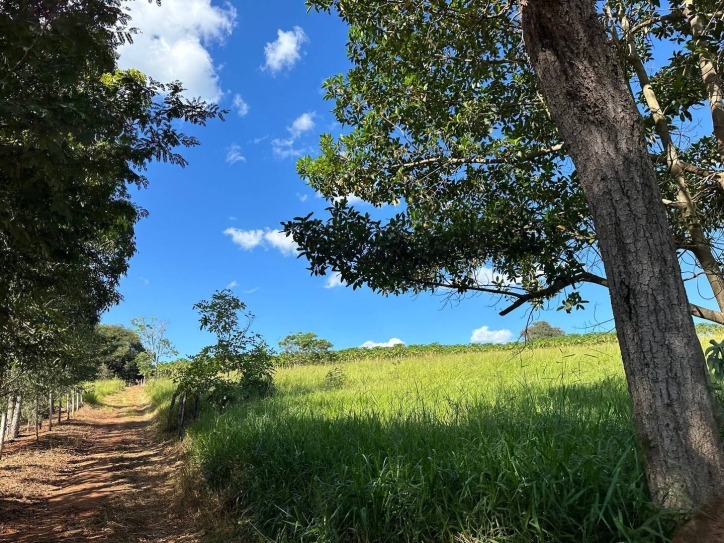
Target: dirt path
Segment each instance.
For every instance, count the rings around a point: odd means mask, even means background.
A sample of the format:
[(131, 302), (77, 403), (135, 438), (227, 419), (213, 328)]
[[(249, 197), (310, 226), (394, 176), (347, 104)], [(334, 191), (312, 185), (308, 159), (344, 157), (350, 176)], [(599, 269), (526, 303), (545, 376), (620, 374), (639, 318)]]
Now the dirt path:
[(194, 520), (186, 508), (178, 507), (178, 491), (175, 485), (177, 469), (181, 466), (179, 446), (173, 443), (162, 443), (156, 438), (148, 403), (141, 387), (130, 387), (123, 392), (105, 399), (99, 408), (83, 407), (74, 418), (49, 432), (47, 426), (36, 443), (34, 436), (27, 436), (9, 445), (0, 465), (0, 542), (17, 543), (83, 542), (172, 542), (187, 543), (201, 541), (202, 533), (192, 527)]

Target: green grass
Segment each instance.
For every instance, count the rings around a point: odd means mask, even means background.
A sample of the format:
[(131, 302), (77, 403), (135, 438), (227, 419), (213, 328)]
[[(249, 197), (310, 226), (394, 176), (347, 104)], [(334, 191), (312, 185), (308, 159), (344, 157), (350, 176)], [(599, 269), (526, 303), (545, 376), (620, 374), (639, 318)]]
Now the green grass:
[[(616, 344), (540, 349), (519, 353), (501, 352), (393, 360), (368, 360), (343, 364), (329, 377), (331, 366), (306, 366), (279, 370), (275, 377), (277, 393), (271, 398), (232, 407), (220, 415), (207, 411), (188, 433), (191, 460), (197, 463), (209, 486), (225, 497), (238, 518), (241, 532), (249, 541), (354, 542), (444, 541), (455, 542), (558, 542), (666, 541), (675, 520), (674, 512), (658, 511), (649, 503), (630, 418), (630, 404)], [(172, 390), (162, 380), (147, 386), (156, 404), (168, 403)]]
[(125, 387), (124, 381), (119, 379), (109, 379), (107, 380), (98, 380), (86, 385), (83, 395), (84, 402), (95, 406), (100, 405), (102, 401), (106, 396), (122, 391)]

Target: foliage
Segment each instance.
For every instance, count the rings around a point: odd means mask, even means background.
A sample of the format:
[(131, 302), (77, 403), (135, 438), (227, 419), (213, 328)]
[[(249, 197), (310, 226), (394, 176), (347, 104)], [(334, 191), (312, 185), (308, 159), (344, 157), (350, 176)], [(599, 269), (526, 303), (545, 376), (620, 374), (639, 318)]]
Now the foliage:
[(101, 364), (110, 372), (111, 376), (119, 378), (126, 382), (134, 381), (145, 374), (137, 364), (137, 359), (145, 350), (136, 332), (120, 325), (97, 325), (95, 331), (99, 341), (99, 356)]
[[(27, 393), (57, 391), (95, 377), (98, 372), (97, 342), (92, 333), (101, 313), (120, 301), (118, 285), (136, 248), (134, 226), (147, 213), (131, 201), (129, 187), (144, 188), (149, 182), (143, 173), (154, 160), (184, 166), (186, 162), (177, 149), (198, 145), (198, 140), (181, 132), (179, 121), (200, 125), (223, 114), (217, 106), (183, 98), (183, 86), (177, 81), (164, 86), (135, 70), (117, 69), (117, 46), (130, 37), (128, 10), (116, 0), (91, 0), (80, 2), (15, 0), (0, 3), (0, 214), (0, 368), (0, 394), (17, 393), (21, 385)], [(132, 363), (124, 372), (133, 373)]]
[(347, 379), (344, 369), (339, 366), (335, 366), (325, 375), (324, 380), (324, 384), (325, 388), (330, 389), (337, 389), (343, 387)]
[[(167, 321), (162, 320), (160, 321), (155, 317), (151, 317), (148, 322), (144, 317), (136, 317), (131, 320), (131, 325), (135, 328), (135, 332), (138, 336), (144, 348), (150, 359), (151, 366), (153, 367), (153, 375), (157, 377), (159, 365), (164, 357), (177, 355), (178, 353), (169, 339), (165, 337)], [(141, 360), (144, 365), (146, 360)], [(148, 376), (145, 372), (144, 375)]]
[[(180, 404), (185, 402), (187, 395), (203, 396), (209, 404), (219, 410), (224, 410), (230, 403), (270, 395), (273, 390), (273, 353), (260, 335), (249, 331), (254, 316), (246, 310), (245, 304), (227, 288), (214, 293), (209, 301), (203, 300), (193, 306), (199, 313), (200, 328), (214, 334), (217, 340), (215, 344), (204, 348), (187, 361), (178, 361), (172, 364), (169, 372), (176, 386), (168, 416), (170, 427), (172, 405), (178, 396)], [(183, 426), (179, 426), (179, 435), (183, 433)]]
[[(319, 153), (302, 158), (296, 166), (302, 179), (331, 202), (324, 217), (303, 216), (284, 223), (284, 229), (302, 249), (312, 274), (338, 273), (344, 283), (356, 289), (364, 285), (385, 295), (434, 290), (451, 295), (473, 292), (497, 294), (510, 303), (502, 315), (529, 302), (535, 307), (560, 295), (559, 309), (570, 311), (586, 305), (578, 288), (587, 282), (606, 286), (591, 217), (575, 170), (551, 118), (522, 40), (520, 3), (497, 0), (398, 3), (381, 0), (307, 0), (308, 8), (337, 14), (349, 27), (347, 50), (352, 68), (324, 82), (325, 99), (332, 101), (337, 122), (349, 129), (321, 136)], [(596, 3), (639, 102), (674, 240), (680, 253), (695, 252), (694, 265), (707, 261), (707, 278), (717, 293), (722, 261), (721, 232), (724, 192), (719, 169), (724, 154), (722, 101), (707, 103), (712, 95), (701, 81), (703, 76), (718, 86), (723, 36), (716, 3), (672, 4), (670, 10), (654, 2)], [(713, 112), (715, 136), (698, 131), (682, 139), (671, 135), (685, 132), (696, 108)], [(365, 213), (349, 203), (352, 195), (378, 207), (396, 206), (390, 214)], [(724, 323), (724, 297), (713, 317)], [(646, 94), (639, 91), (644, 75), (652, 82)], [(704, 34), (695, 36), (695, 19)]]
[(334, 344), (324, 339), (318, 338), (316, 334), (311, 332), (304, 333), (301, 332), (284, 337), (279, 343), (282, 352), (277, 359), (277, 363), (282, 366), (302, 365), (312, 363), (323, 363), (332, 361), (334, 356), (331, 350)]
[(671, 511), (659, 511), (649, 501), (630, 417), (630, 407), (617, 346), (610, 341), (595, 347), (572, 345), (512, 352), (505, 350), (404, 359), (398, 364), (387, 364), (371, 359), (343, 365), (346, 379), (342, 387), (328, 388), (325, 383), (328, 366), (312, 365), (277, 370), (276, 392), (273, 398), (230, 406), (221, 416), (208, 412), (189, 432), (192, 461), (198, 464), (209, 485), (227, 499), (240, 527), (239, 538), (261, 538), (277, 541), (438, 541), (520, 542), (533, 540), (554, 542), (665, 541), (678, 517)]
[(135, 366), (137, 367), (139, 373), (146, 379), (148, 379), (154, 376), (154, 374), (158, 374), (158, 370), (154, 370), (152, 360), (148, 352), (144, 350), (144, 351), (138, 353), (134, 359)]
[(710, 344), (711, 346), (706, 349), (705, 354), (707, 360), (707, 364), (716, 379), (720, 380), (724, 379), (724, 342), (718, 342), (714, 340), (710, 340)]
[(539, 339), (556, 337), (565, 335), (565, 332), (561, 328), (552, 326), (546, 321), (538, 321), (531, 324), (521, 331), (520, 335), (524, 340), (529, 341)]

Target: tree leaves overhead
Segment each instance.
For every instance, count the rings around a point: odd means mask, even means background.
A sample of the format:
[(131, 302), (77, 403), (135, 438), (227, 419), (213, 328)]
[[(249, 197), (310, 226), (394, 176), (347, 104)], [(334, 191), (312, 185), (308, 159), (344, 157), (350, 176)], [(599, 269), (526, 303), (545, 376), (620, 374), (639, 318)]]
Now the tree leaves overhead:
[[(284, 223), (284, 229), (299, 244), (315, 275), (339, 271), (344, 282), (356, 288), (364, 284), (386, 295), (449, 288), (459, 291), (478, 290), (506, 293), (512, 301), (540, 302), (584, 281), (606, 284), (600, 273), (596, 239), (573, 166), (550, 118), (522, 44), (518, 5), (514, 2), (467, 0), (426, 1), (353, 0), (309, 0), (310, 9), (337, 13), (349, 26), (348, 56), (353, 65), (347, 73), (333, 76), (324, 83), (325, 98), (333, 102), (333, 113), (344, 129), (340, 136), (322, 135), (319, 156), (302, 158), (296, 166), (301, 177), (330, 201), (327, 218), (299, 217)], [(688, 122), (707, 99), (696, 50), (720, 50), (723, 24), (711, 17), (706, 42), (694, 42), (689, 21), (678, 4), (663, 8), (652, 2), (607, 4), (612, 38), (631, 77), (635, 75), (624, 31), (630, 31), (636, 53), (646, 62), (654, 60), (654, 39), (671, 41), (670, 60), (655, 58), (660, 68), (649, 76), (671, 129)], [(689, 180), (707, 236), (716, 238), (720, 226), (722, 185), (692, 174)], [(708, 170), (719, 167), (715, 140), (695, 137), (683, 150), (687, 161)], [(354, 195), (376, 206), (399, 206), (392, 217), (382, 221), (347, 204), (343, 197)], [(636, 80), (631, 80), (651, 135), (652, 155), (662, 152), (651, 116)], [(684, 247), (692, 221), (674, 208), (670, 214), (678, 245)], [(665, 160), (658, 165), (663, 192), (675, 201), (676, 189)], [(570, 289), (562, 308), (581, 307), (581, 298)], [(480, 273), (483, 268), (492, 265), (499, 281)]]
[(6, 364), (37, 365), (52, 364), (63, 350), (78, 342), (72, 338), (90, 334), (101, 313), (121, 300), (117, 287), (135, 251), (134, 225), (147, 213), (132, 202), (128, 187), (146, 187), (145, 170), (151, 161), (163, 161), (183, 167), (187, 163), (177, 148), (199, 145), (197, 139), (180, 132), (178, 120), (200, 125), (223, 114), (217, 106), (184, 98), (181, 82), (161, 84), (134, 70), (117, 70), (117, 46), (133, 36), (127, 9), (120, 0), (38, 0), (12, 0), (0, 3), (0, 261), (0, 379)]

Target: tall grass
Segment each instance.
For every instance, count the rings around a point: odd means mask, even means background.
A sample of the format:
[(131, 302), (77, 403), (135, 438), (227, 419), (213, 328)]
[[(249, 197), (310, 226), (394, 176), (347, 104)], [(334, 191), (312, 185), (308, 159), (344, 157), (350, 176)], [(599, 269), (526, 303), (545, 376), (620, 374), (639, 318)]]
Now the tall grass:
[[(616, 344), (558, 349), (538, 349), (521, 353), (499, 352), (389, 361), (370, 360), (339, 365), (334, 386), (329, 386), (329, 366), (296, 367), (277, 371), (275, 397), (233, 407), (221, 415), (208, 412), (188, 431), (190, 452), (210, 487), (224, 495), (238, 516), (242, 534), (247, 540), (319, 542), (374, 541), (526, 542), (541, 541), (562, 542), (665, 541), (675, 519), (674, 512), (658, 511), (649, 502), (630, 420), (630, 405)], [(167, 401), (158, 382), (156, 401)]]
[(99, 405), (106, 396), (122, 391), (125, 387), (124, 381), (116, 378), (117, 379), (99, 380), (95, 381), (86, 385), (83, 394), (83, 398), (84, 402), (90, 405)]

